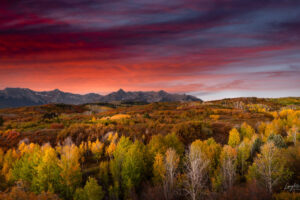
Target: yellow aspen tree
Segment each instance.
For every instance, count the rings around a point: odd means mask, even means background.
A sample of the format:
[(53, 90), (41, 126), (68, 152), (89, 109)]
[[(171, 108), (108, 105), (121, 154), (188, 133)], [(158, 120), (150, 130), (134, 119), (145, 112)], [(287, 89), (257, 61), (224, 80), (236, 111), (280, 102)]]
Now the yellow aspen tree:
[(238, 167), (237, 165), (238, 170), (243, 177), (245, 171), (246, 171), (248, 165), (247, 161), (251, 154), (251, 144), (249, 139), (248, 138), (244, 138), (244, 139), (240, 145), (238, 146), (237, 151), (237, 159)]
[(62, 179), (62, 183), (64, 186), (63, 191), (64, 189), (64, 195), (66, 198), (70, 198), (73, 194), (74, 193), (77, 186), (80, 185), (82, 177), (80, 165), (79, 159), (80, 161), (80, 155), (78, 147), (73, 144), (67, 144), (62, 147), (62, 151), (61, 158), (59, 162), (59, 167), (61, 168), (61, 172), (60, 175)]
[(105, 154), (109, 157), (111, 158), (113, 156), (113, 152), (115, 151), (118, 138), (118, 133), (111, 133), (113, 132), (109, 133), (107, 141), (108, 140), (110, 142), (108, 146), (105, 151)]
[(85, 155), (87, 154), (88, 150), (88, 145), (87, 143), (82, 141), (81, 144), (80, 144), (78, 149), (80, 154), (80, 162), (82, 165), (83, 166), (85, 159)]
[(208, 140), (203, 141), (199, 140), (195, 140), (191, 145), (191, 148), (199, 148), (201, 151), (209, 161), (209, 167), (208, 165), (210, 175), (213, 175), (214, 171), (215, 171), (219, 163), (219, 158), (222, 148), (220, 144), (216, 143), (214, 139), (213, 138), (209, 138)]
[(14, 164), (18, 159), (19, 158), (19, 154), (17, 153), (15, 149), (9, 149), (6, 153), (3, 160), (3, 166), (1, 172), (4, 177), (5, 177), (6, 181), (11, 181), (13, 177), (12, 174), (12, 168)]
[(239, 145), (240, 141), (240, 135), (237, 129), (235, 128), (233, 128), (229, 133), (228, 145), (230, 145), (232, 147), (237, 147), (235, 146)]
[(293, 127), (289, 129), (288, 134), (289, 139), (293, 142), (296, 147), (297, 140), (299, 136), (299, 131), (297, 126), (293, 125)]
[(60, 183), (61, 183), (61, 179), (60, 175), (61, 169), (58, 165), (59, 161), (56, 150), (50, 146), (48, 146), (43, 149), (44, 152), (40, 163), (36, 168), (37, 174), (35, 178), (34, 177), (35, 181), (37, 192), (45, 191), (45, 192), (49, 191), (50, 192), (58, 192), (61, 186)]
[(155, 159), (153, 165), (153, 182), (157, 184), (161, 184), (165, 178), (166, 172), (166, 170), (164, 162), (164, 156), (162, 154), (158, 153), (157, 153), (155, 157)]
[(190, 198), (190, 199), (194, 200), (198, 199), (202, 196), (201, 194), (206, 186), (206, 182), (208, 177), (207, 173), (209, 162), (205, 155), (202, 151), (200, 146), (193, 143), (190, 147), (187, 157), (186, 166), (186, 177), (184, 181), (184, 189)]
[(225, 145), (222, 150), (220, 158), (221, 164), (221, 168), (222, 184), (225, 190), (230, 189), (233, 185), (235, 181), (236, 175), (236, 163), (237, 153), (235, 149), (228, 145)]
[(91, 143), (91, 152), (92, 152), (94, 156), (97, 161), (98, 162), (102, 155), (103, 151), (104, 144), (99, 141), (99, 140), (98, 138), (95, 142)]
[(241, 139), (245, 138), (245, 137), (249, 139), (251, 139), (251, 138), (255, 133), (254, 129), (249, 125), (245, 122), (241, 125), (240, 131), (241, 135)]
[(180, 159), (175, 150), (171, 148), (170, 148), (166, 151), (165, 156), (165, 161), (166, 175), (163, 184), (164, 195), (166, 199), (172, 199), (174, 196), (175, 191), (176, 193), (176, 189), (175, 187), (177, 170)]

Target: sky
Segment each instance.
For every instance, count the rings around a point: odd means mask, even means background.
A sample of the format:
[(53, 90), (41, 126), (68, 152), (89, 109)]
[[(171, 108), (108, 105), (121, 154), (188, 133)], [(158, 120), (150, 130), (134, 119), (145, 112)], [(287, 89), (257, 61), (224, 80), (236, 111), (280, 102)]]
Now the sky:
[(104, 94), (121, 89), (128, 91), (154, 91), (163, 90), (173, 93), (186, 93), (208, 100), (244, 96), (270, 97), (293, 96), (300, 96), (300, 1), (292, 0), (101, 0), (2, 0), (0, 8), (0, 90), (9, 87), (19, 87), (42, 91), (58, 88), (63, 91), (84, 94), (89, 92)]

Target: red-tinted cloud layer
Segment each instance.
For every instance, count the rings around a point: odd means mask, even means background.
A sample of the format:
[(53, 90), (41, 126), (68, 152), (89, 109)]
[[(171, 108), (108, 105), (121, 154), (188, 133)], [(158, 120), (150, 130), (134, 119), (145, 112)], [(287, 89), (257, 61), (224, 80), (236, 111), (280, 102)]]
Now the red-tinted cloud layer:
[(300, 96), (300, 20), (300, 3), (296, 1), (252, 0), (237, 1), (239, 0), (208, 0), (176, 0), (172, 1), (160, 0), (154, 1), (142, 0), (136, 1), (118, 0), (114, 1), (82, 0), (24, 0), (22, 1), (6, 1), (0, 8), (0, 89), (6, 87), (26, 87), (36, 90), (48, 90), (56, 88), (71, 92), (81, 93), (94, 92), (107, 93), (120, 88), (127, 90), (158, 90), (163, 89), (170, 92), (190, 93), (206, 99), (236, 96), (262, 95), (275, 96)]

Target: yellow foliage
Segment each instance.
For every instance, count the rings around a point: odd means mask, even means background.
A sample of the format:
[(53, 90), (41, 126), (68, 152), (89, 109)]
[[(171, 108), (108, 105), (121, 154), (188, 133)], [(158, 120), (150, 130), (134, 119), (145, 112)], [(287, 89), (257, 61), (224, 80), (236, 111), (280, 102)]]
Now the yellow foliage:
[(220, 115), (210, 115), (210, 117), (211, 119), (216, 121), (217, 120), (220, 118)]
[(113, 154), (116, 148), (116, 146), (115, 142), (111, 142), (109, 146), (108, 146), (106, 150), (106, 154), (111, 157), (112, 157)]
[(89, 149), (88, 143), (83, 141), (82, 141), (80, 145), (79, 146), (79, 151), (81, 155), (84, 155)]
[(253, 128), (245, 122), (241, 125), (240, 131), (241, 133), (241, 137), (243, 138), (247, 137), (249, 140), (255, 133), (255, 132)]
[(160, 183), (165, 179), (165, 175), (166, 171), (164, 163), (164, 158), (162, 154), (158, 153), (157, 153), (155, 157), (155, 159), (153, 165), (153, 182), (156, 183)]
[(118, 138), (118, 133), (111, 133), (113, 132), (109, 133), (108, 137), (108, 141), (112, 142), (116, 142), (116, 141)]
[(300, 198), (300, 193), (294, 193), (296, 192), (292, 193), (286, 192), (282, 192), (280, 193), (274, 194), (273, 196), (275, 200), (299, 200)]
[(21, 155), (23, 154), (25, 149), (26, 149), (27, 145), (26, 146), (25, 142), (23, 142), (19, 145), (18, 150), (20, 151)]
[(166, 151), (165, 156), (165, 162), (166, 170), (170, 170), (171, 168), (175, 171), (177, 169), (180, 159), (180, 158), (177, 154), (175, 150), (171, 148), (170, 148)]
[(70, 194), (74, 192), (76, 187), (80, 184), (81, 180), (81, 170), (79, 161), (80, 159), (80, 152), (77, 146), (73, 144), (69, 145), (64, 145), (62, 148), (61, 158), (58, 164), (61, 169), (61, 171), (60, 175), (63, 181), (63, 183), (68, 189), (68, 194)]
[(115, 120), (126, 119), (130, 118), (130, 115), (126, 114), (117, 114), (115, 115), (114, 115), (110, 117), (108, 116), (109, 117), (104, 117), (100, 119), (102, 120)]
[(5, 177), (6, 181), (10, 181), (12, 178), (12, 171), (11, 171), (14, 164), (20, 156), (16, 151), (15, 149), (9, 149), (6, 153), (3, 159), (3, 166), (1, 172), (4, 177)]
[(264, 134), (267, 124), (263, 122), (261, 122), (258, 127), (258, 131), (260, 134)]
[(62, 147), (60, 143), (58, 143), (58, 144), (55, 148), (56, 152), (59, 154), (63, 153), (62, 152)]
[(203, 141), (199, 140), (195, 140), (191, 145), (191, 151), (199, 151), (203, 152), (204, 156), (209, 160), (209, 171), (212, 175), (213, 172), (217, 167), (219, 160), (219, 156), (222, 148), (220, 144), (216, 143), (213, 138), (209, 138), (208, 140)]
[(281, 110), (279, 114), (280, 118), (287, 118), (288, 115), (292, 115), (294, 111), (291, 109), (284, 109), (282, 110)]
[(108, 140), (110, 143), (108, 147), (107, 147), (105, 152), (107, 156), (108, 155), (109, 157), (113, 157), (112, 156), (116, 148), (116, 145), (118, 137), (118, 133), (110, 133), (108, 136)]
[(26, 153), (32, 153), (34, 150), (39, 149), (40, 146), (39, 145), (34, 143), (29, 143), (31, 144), (27, 145), (23, 142), (19, 145), (18, 149), (20, 153), (20, 157), (21, 156)]
[(238, 130), (235, 128), (234, 128), (229, 132), (229, 136), (228, 145), (230, 145), (232, 147), (237, 147), (235, 146), (239, 145), (240, 141), (240, 136)]
[(225, 145), (223, 148), (223, 149), (220, 156), (221, 162), (223, 162), (225, 160), (231, 158), (229, 159), (236, 160), (237, 154), (237, 153), (236, 149), (235, 149), (228, 145)]
[(130, 115), (126, 114), (117, 114), (113, 116), (109, 119), (113, 120), (117, 120), (121, 119), (130, 118)]
[(91, 121), (94, 122), (96, 122), (98, 120), (94, 117), (96, 116), (93, 116)]
[(278, 112), (274, 111), (275, 112), (270, 112), (270, 113), (273, 117), (275, 119), (279, 117), (279, 116)]
[(258, 112), (266, 112), (268, 109), (266, 105), (260, 104), (247, 104), (247, 107), (249, 111)]
[(282, 119), (278, 118), (276, 119), (273, 120), (273, 121), (266, 125), (265, 131), (264, 133), (264, 137), (265, 135), (264, 141), (266, 141), (268, 137), (272, 134), (280, 134), (285, 130), (284, 121)]
[(104, 144), (99, 141), (99, 139), (95, 140), (97, 141), (91, 143), (90, 149), (91, 151), (94, 155), (97, 160), (99, 160), (103, 151)]

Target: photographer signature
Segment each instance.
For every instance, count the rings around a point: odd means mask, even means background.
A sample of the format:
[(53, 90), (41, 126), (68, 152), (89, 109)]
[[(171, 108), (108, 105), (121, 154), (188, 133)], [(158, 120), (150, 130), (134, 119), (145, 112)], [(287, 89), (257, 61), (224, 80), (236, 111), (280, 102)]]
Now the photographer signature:
[(286, 184), (284, 188), (285, 191), (294, 192), (300, 192), (300, 185), (295, 183), (292, 185), (290, 185)]

